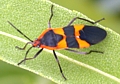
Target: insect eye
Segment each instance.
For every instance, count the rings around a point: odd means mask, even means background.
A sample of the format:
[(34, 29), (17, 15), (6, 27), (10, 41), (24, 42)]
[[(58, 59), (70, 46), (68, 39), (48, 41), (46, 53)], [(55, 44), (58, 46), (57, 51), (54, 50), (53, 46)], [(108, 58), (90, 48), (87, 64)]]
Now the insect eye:
[(41, 46), (39, 45), (35, 46), (38, 48)]

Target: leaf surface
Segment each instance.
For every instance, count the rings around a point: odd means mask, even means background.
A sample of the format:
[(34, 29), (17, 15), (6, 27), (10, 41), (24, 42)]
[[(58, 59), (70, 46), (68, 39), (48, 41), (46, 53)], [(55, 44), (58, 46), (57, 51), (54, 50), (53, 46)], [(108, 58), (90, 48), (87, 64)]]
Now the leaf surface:
[[(34, 40), (36, 38), (48, 27), (48, 22), (50, 15), (50, 9), (52, 2), (45, 0), (36, 0), (32, 1), (24, 0), (3, 0), (5, 1), (1, 1), (0, 6), (0, 36), (0, 58), (1, 60), (16, 66), (19, 67), (23, 68), (36, 74), (40, 75), (53, 81), (59, 84), (80, 84), (78, 83), (85, 84), (101, 84), (106, 83), (111, 84), (109, 83), (115, 84), (120, 83), (120, 66), (119, 68), (120, 62), (120, 35), (116, 33), (108, 28), (106, 28), (98, 24), (95, 24), (98, 26), (105, 29), (107, 31), (107, 35), (106, 39), (98, 44), (97, 44), (86, 49), (81, 49), (81, 51), (97, 50), (104, 51), (104, 54), (94, 53), (92, 53), (88, 55), (82, 55), (74, 54), (74, 53), (63, 50), (57, 50), (57, 55), (58, 57), (63, 70), (63, 72), (67, 78), (67, 81), (64, 80), (61, 75), (57, 64), (52, 53), (52, 51), (48, 50), (45, 49), (36, 59), (28, 61), (26, 61), (26, 64), (23, 64), (19, 66), (16, 64), (19, 62), (24, 58), (26, 50), (32, 45), (29, 45), (25, 51), (22, 51), (15, 48), (15, 46), (18, 46), (23, 47), (27, 41), (26, 39), (10, 26), (7, 22), (8, 21), (12, 22), (15, 26), (23, 32), (30, 38)], [(54, 15), (51, 22), (53, 28), (66, 26), (73, 18), (77, 16), (88, 19), (85, 15), (76, 11), (72, 11), (58, 5), (54, 4)], [(35, 55), (35, 53), (40, 49), (34, 48), (29, 52), (28, 57), (31, 57)], [(73, 23), (76, 24), (83, 24), (92, 25), (89, 23), (84, 21), (78, 20)]]

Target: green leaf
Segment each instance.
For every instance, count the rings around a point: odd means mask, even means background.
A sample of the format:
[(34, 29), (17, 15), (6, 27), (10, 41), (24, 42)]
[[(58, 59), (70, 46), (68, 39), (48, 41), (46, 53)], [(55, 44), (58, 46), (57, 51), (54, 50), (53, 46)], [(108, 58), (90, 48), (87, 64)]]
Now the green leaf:
[[(22, 64), (19, 66), (16, 64), (19, 62), (24, 58), (26, 50), (25, 51), (21, 51), (16, 49), (15, 46), (18, 46), (23, 47), (27, 41), (27, 40), (9, 25), (7, 22), (8, 21), (12, 22), (15, 26), (23, 32), (29, 37), (34, 40), (36, 38), (48, 27), (48, 22), (50, 15), (50, 8), (53, 3), (47, 0), (36, 0), (32, 1), (24, 0), (4, 0), (0, 2), (0, 39), (0, 58), (1, 60), (16, 66), (22, 68), (49, 79), (59, 84), (80, 84), (78, 83), (85, 84), (112, 84), (110, 83), (115, 84), (120, 83), (120, 66), (119, 68), (120, 62), (120, 35), (116, 33), (108, 28), (106, 28), (98, 24), (95, 24), (98, 26), (105, 29), (107, 32), (107, 36), (104, 41), (89, 48), (85, 49), (81, 49), (82, 51), (97, 50), (104, 51), (104, 54), (94, 53), (92, 53), (88, 55), (80, 55), (65, 51), (66, 50), (57, 50), (57, 55), (59, 58), (61, 66), (62, 66), (63, 72), (67, 78), (67, 81), (64, 80), (61, 75), (57, 64), (52, 53), (52, 51), (48, 50), (45, 49), (36, 59), (32, 60), (26, 62), (26, 64)], [(72, 11), (58, 5), (54, 4), (54, 14), (53, 18), (51, 22), (53, 28), (66, 26), (73, 18), (77, 16), (88, 19), (85, 15), (76, 11)], [(28, 57), (32, 57), (39, 49), (35, 48), (29, 52)], [(73, 23), (76, 24), (86, 24), (91, 25), (91, 24), (84, 21), (78, 20)], [(30, 45), (26, 48), (28, 48), (32, 45)]]

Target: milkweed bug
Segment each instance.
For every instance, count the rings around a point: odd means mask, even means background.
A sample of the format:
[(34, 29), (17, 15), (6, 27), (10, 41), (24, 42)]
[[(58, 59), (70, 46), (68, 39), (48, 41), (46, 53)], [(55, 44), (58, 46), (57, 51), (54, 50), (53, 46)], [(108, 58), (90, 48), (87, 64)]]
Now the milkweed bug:
[[(32, 45), (26, 52), (24, 59), (19, 62), (18, 65), (19, 65), (27, 60), (30, 60), (35, 58), (41, 53), (44, 48), (48, 49), (53, 51), (54, 56), (58, 64), (60, 71), (61, 74), (64, 79), (66, 80), (66, 78), (63, 73), (60, 63), (57, 56), (55, 52), (55, 50), (60, 49), (64, 49), (68, 51), (74, 52), (80, 54), (90, 54), (91, 52), (102, 53), (104, 52), (93, 50), (88, 51), (90, 52), (81, 52), (74, 50), (70, 49), (73, 48), (86, 48), (91, 46), (89, 45), (93, 45), (98, 43), (103, 40), (106, 36), (107, 35), (106, 31), (96, 26), (82, 25), (83, 24), (79, 25), (71, 25), (74, 21), (78, 19), (86, 21), (92, 24), (95, 24), (105, 19), (103, 18), (95, 22), (90, 21), (86, 19), (78, 17), (73, 18), (67, 26), (60, 28), (51, 28), (51, 26), (50, 22), (53, 16), (53, 4), (51, 7), (51, 15), (49, 19), (48, 25), (48, 29), (44, 30), (42, 34), (35, 40), (34, 41), (29, 38), (24, 34), (10, 22), (8, 21), (9, 24), (14, 28), (21, 34), (31, 42), (27, 42), (23, 48), (21, 48), (17, 46), (15, 47), (21, 50), (24, 50), (28, 44), (32, 44)], [(28, 52), (34, 47), (42, 48), (31, 58), (27, 58), (27, 56)]]

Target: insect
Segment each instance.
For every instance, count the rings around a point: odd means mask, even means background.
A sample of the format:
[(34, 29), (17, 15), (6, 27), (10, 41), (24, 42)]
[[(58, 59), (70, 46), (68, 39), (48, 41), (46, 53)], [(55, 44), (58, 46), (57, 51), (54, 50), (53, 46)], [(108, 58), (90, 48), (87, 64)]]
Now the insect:
[[(59, 28), (51, 28), (51, 24), (50, 22), (53, 16), (53, 4), (51, 7), (51, 15), (49, 19), (48, 25), (48, 29), (44, 30), (40, 36), (35, 40), (34, 41), (32, 40), (28, 37), (16, 27), (9, 21), (7, 22), (21, 34), (31, 42), (27, 42), (23, 48), (21, 48), (17, 46), (15, 47), (21, 50), (25, 50), (25, 49), (28, 44), (32, 44), (32, 45), (26, 52), (24, 59), (19, 62), (18, 65), (19, 65), (27, 60), (30, 60), (36, 58), (43, 50), (45, 48), (53, 51), (53, 54), (56, 60), (60, 70), (60, 72), (62, 76), (65, 80), (67, 79), (63, 73), (63, 71), (60, 64), (59, 60), (55, 52), (55, 50), (60, 49), (65, 49), (65, 50), (80, 54), (90, 54), (91, 52), (102, 53), (103, 53), (103, 52), (95, 50), (91, 50), (88, 52), (81, 52), (71, 49), (74, 48), (86, 48), (90, 47), (90, 46), (98, 43), (103, 40), (106, 36), (107, 35), (106, 31), (96, 26), (82, 25), (83, 24), (79, 25), (71, 25), (74, 21), (78, 19), (86, 21), (92, 24), (95, 24), (105, 19), (103, 18), (95, 22), (90, 21), (86, 19), (78, 17), (73, 18), (67, 26)], [(41, 48), (33, 57), (29, 58), (27, 58), (27, 55), (29, 52), (33, 47)]]

